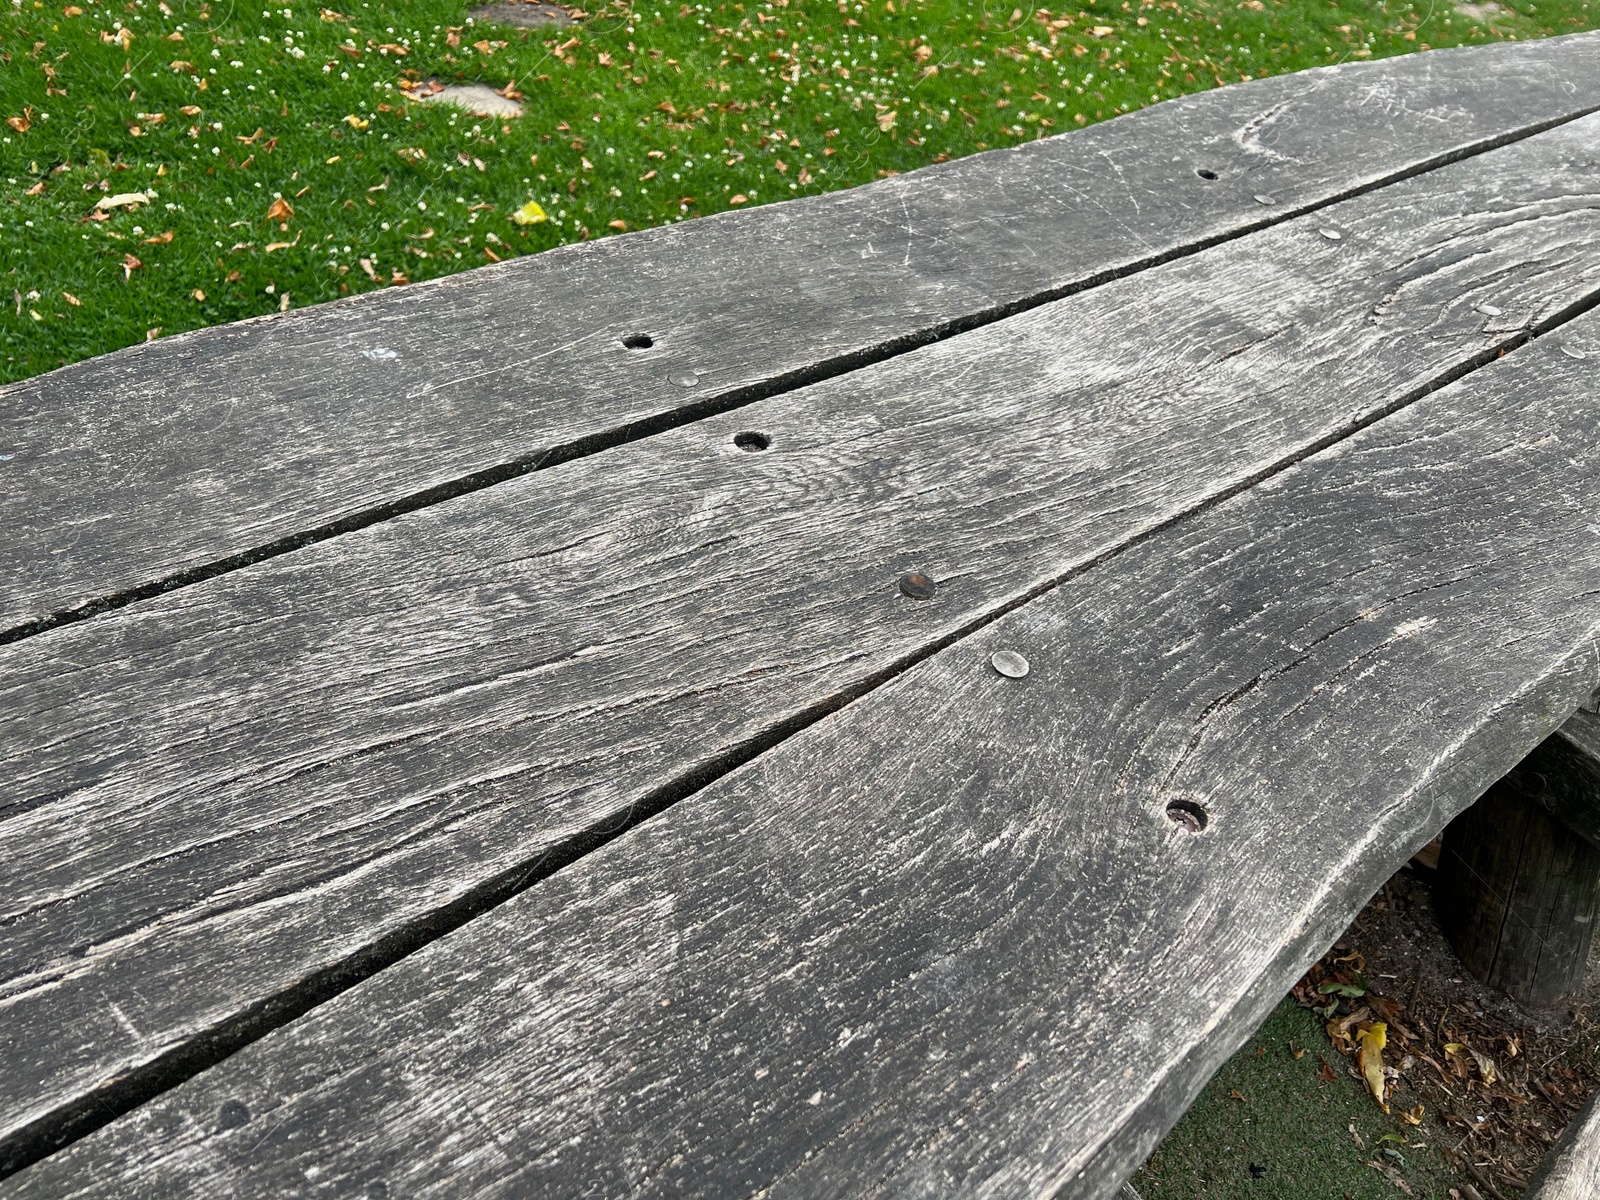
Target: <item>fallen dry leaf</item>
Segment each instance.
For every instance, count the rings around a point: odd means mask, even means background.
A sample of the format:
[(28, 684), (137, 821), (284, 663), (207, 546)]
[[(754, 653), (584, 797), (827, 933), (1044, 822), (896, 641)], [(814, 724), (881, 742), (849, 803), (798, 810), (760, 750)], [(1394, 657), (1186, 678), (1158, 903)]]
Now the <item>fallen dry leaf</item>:
[(1381, 1173), (1396, 1188), (1406, 1195), (1410, 1196), (1415, 1194), (1410, 1186), (1396, 1168), (1387, 1164), (1383, 1164), (1375, 1160), (1370, 1160), (1365, 1164)]
[(266, 215), (269, 221), (286, 222), (292, 218), (295, 214), (293, 207), (284, 199), (279, 197), (270, 205)]
[(1389, 1114), (1390, 1108), (1385, 1099), (1385, 1082), (1382, 1052), (1386, 1044), (1387, 1026), (1381, 1022), (1375, 1022), (1357, 1031), (1357, 1038), (1360, 1047), (1357, 1057), (1358, 1064), (1369, 1090), (1383, 1111)]
[(367, 258), (360, 258), (359, 265), (368, 278), (376, 282), (381, 280), (377, 273), (371, 260)]
[(143, 263), (136, 257), (130, 253), (124, 255), (121, 264), (125, 273), (125, 280), (131, 279), (131, 275), (133, 271), (142, 267)]
[(204, 291), (200, 289), (195, 289), (191, 294), (194, 300), (203, 302), (206, 298)]
[(150, 199), (145, 193), (129, 192), (103, 197), (97, 201), (94, 207), (98, 210), (108, 210), (114, 208), (132, 208), (138, 205), (148, 203)]
[(26, 133), (31, 127), (31, 121), (25, 116), (12, 116), (5, 119), (6, 123), (18, 133)]
[(63, 291), (62, 295), (71, 306), (78, 307), (82, 305), (82, 301), (77, 297), (69, 292)]
[(897, 113), (894, 109), (877, 113), (876, 121), (877, 125), (881, 132), (887, 132), (895, 125), (897, 118)]
[(143, 244), (149, 244), (158, 245), (170, 243), (173, 239), (174, 235), (173, 231), (168, 230), (143, 240)]
[(45, 180), (40, 180), (35, 185), (24, 192), (24, 195), (30, 197), (39, 195), (45, 190)]

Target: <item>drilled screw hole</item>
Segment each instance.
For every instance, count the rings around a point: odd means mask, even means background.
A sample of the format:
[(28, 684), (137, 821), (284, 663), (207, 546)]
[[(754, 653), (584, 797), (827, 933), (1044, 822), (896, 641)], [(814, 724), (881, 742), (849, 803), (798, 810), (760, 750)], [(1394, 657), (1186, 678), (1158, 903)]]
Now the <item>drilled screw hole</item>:
[(1209, 815), (1203, 806), (1188, 800), (1177, 800), (1168, 804), (1166, 811), (1168, 818), (1192, 834), (1197, 834), (1207, 827), (1209, 820)]
[(622, 343), (625, 348), (635, 350), (650, 349), (653, 345), (653, 339), (647, 334), (634, 334), (623, 338)]
[(734, 445), (740, 449), (749, 452), (759, 452), (767, 450), (771, 443), (770, 437), (762, 433), (756, 432), (741, 432), (734, 436)]
[(1203, 180), (1210, 181), (1216, 181), (1219, 177), (1216, 171), (1207, 168), (1197, 168), (1196, 172), (1197, 176)]

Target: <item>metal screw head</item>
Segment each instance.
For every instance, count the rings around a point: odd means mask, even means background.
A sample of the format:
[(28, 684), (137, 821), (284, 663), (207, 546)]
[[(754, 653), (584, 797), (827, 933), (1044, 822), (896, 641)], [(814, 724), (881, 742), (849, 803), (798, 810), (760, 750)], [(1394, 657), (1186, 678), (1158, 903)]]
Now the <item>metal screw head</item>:
[(1329, 241), (1338, 241), (1342, 240), (1342, 234), (1336, 229), (1324, 227), (1319, 230), (1320, 235)]
[(1253, 199), (1259, 204), (1264, 205), (1272, 205), (1276, 203), (1275, 198), (1269, 194), (1259, 193), (1254, 195)]
[(1009, 678), (1020, 679), (1028, 675), (1030, 668), (1028, 661), (1019, 653), (1011, 650), (1001, 650), (992, 654), (990, 661), (993, 668), (1002, 675)]
[(692, 371), (681, 371), (673, 373), (669, 377), (670, 381), (679, 387), (690, 388), (697, 386), (699, 381), (698, 375)]
[(907, 597), (918, 600), (924, 600), (934, 597), (936, 590), (936, 586), (933, 580), (924, 574), (911, 572), (901, 576), (898, 581), (898, 586), (901, 593)]
[(1586, 351), (1576, 346), (1569, 343), (1563, 343), (1560, 348), (1563, 354), (1571, 358), (1578, 360), (1585, 360), (1588, 356)]

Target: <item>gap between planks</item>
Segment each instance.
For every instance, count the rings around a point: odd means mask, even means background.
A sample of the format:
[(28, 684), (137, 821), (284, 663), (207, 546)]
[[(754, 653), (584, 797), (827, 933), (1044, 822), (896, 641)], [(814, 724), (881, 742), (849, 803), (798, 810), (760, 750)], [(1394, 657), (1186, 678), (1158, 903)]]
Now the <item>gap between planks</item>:
[(1310, 202), (1288, 206), (1225, 231), (1087, 275), (1079, 279), (912, 332), (694, 404), (660, 412), (466, 474), (452, 480), (269, 541), (258, 546), (165, 575), (0, 630), (1, 646), (212, 578), (538, 471), (611, 449), (837, 377), (1164, 264), (1186, 258), (1290, 220), (1521, 141), (1600, 111), (1598, 104), (1487, 137)]

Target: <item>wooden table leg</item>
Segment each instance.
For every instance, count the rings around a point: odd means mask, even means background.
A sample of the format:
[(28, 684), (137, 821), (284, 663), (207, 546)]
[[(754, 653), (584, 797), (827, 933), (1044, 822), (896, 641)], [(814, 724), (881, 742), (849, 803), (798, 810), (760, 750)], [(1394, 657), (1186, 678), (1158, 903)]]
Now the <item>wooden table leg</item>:
[(1449, 826), (1444, 836), (1436, 898), (1442, 926), (1465, 966), (1480, 979), (1524, 1003), (1551, 1007), (1574, 993), (1582, 983), (1600, 903), (1600, 716), (1581, 711)]

